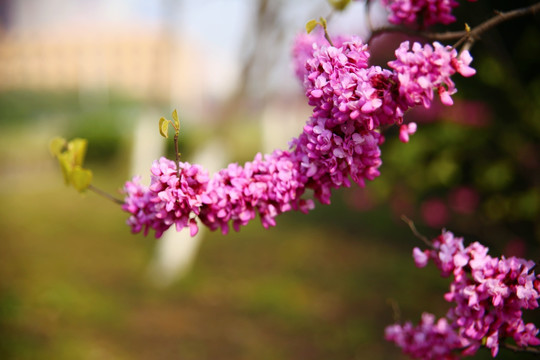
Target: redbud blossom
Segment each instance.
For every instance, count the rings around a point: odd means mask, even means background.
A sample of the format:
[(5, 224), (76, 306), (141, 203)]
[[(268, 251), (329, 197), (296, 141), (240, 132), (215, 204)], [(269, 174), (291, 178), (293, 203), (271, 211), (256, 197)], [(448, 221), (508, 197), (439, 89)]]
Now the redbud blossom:
[(382, 4), (386, 7), (389, 12), (388, 18), (389, 22), (397, 25), (401, 24), (409, 26), (424, 28), (434, 25), (438, 23), (448, 25), (456, 20), (451, 11), (460, 4), (454, 0), (381, 0)]
[[(333, 47), (319, 36), (309, 49), (305, 37), (301, 37), (296, 47), (297, 63), (304, 63), (304, 72), (297, 66), (297, 74), (303, 77), (303, 83), (309, 104), (314, 107), (312, 115), (299, 136), (291, 141), (289, 151), (278, 150), (268, 155), (258, 154), (254, 160), (243, 165), (231, 164), (210, 177), (202, 167), (180, 162), (178, 171), (175, 162), (162, 158), (151, 166), (152, 179), (149, 187), (141, 186), (136, 178), (125, 185), (126, 200), (123, 209), (131, 214), (128, 222), (133, 232), (154, 229), (157, 237), (173, 224), (178, 231), (187, 226), (193, 236), (198, 230), (197, 218), (212, 230), (220, 229), (227, 234), (231, 224), (236, 231), (259, 215), (264, 227), (275, 226), (275, 216), (287, 211), (296, 210), (306, 212), (314, 207), (313, 201), (302, 197), (306, 189), (312, 189), (315, 198), (324, 204), (330, 203), (332, 189), (351, 186), (351, 181), (361, 186), (378, 176), (381, 159), (380, 145), (384, 139), (380, 131), (381, 126), (402, 125), (404, 111), (418, 104), (430, 107), (434, 88), (452, 95), (456, 91), (450, 76), (456, 72), (468, 75), (475, 71), (469, 67), (470, 56), (458, 57), (456, 51), (435, 42), (434, 46), (414, 44), (411, 52), (407, 41), (396, 52), (397, 60), (389, 63), (393, 71), (368, 65), (369, 54), (368, 47), (358, 38), (338, 37)], [(400, 128), (400, 139), (405, 142), (416, 130), (416, 124), (410, 123)]]
[[(533, 269), (535, 264), (531, 261), (514, 257), (506, 258), (494, 258), (488, 255), (488, 249), (476, 241), (465, 248), (462, 238), (456, 237), (450, 232), (444, 232), (432, 242), (433, 248), (422, 251), (416, 247), (413, 251), (413, 257), (417, 266), (422, 267), (427, 265), (427, 258), (431, 259), (440, 271), (442, 276), (452, 276), (450, 291), (443, 297), (449, 302), (455, 303), (444, 318), (447, 325), (444, 337), (449, 340), (445, 342), (431, 335), (434, 322), (431, 317), (422, 316), (421, 324), (414, 328), (411, 324), (389, 326), (386, 331), (386, 338), (402, 348), (405, 353), (420, 359), (435, 359), (442, 354), (450, 354), (459, 350), (462, 355), (472, 355), (482, 346), (489, 348), (493, 357), (497, 355), (502, 340), (512, 338), (518, 346), (523, 347), (540, 345), (540, 340), (537, 336), (539, 331), (533, 323), (524, 323), (522, 309), (537, 309), (540, 296), (540, 275), (535, 275)], [(420, 337), (426, 340), (421, 347), (416, 340)]]
[(400, 126), (399, 134), (399, 138), (401, 142), (407, 143), (409, 140), (409, 136), (415, 133), (417, 129), (417, 124), (413, 122), (412, 122), (408, 124), (404, 124)]
[(389, 62), (389, 66), (394, 70), (399, 81), (399, 93), (406, 101), (408, 106), (420, 105), (429, 108), (433, 99), (433, 91), (436, 89), (444, 105), (453, 105), (450, 95), (457, 92), (454, 82), (449, 77), (457, 72), (464, 76), (472, 76), (476, 71), (469, 66), (472, 58), (466, 50), (458, 56), (457, 51), (449, 46), (444, 46), (435, 41), (432, 46), (428, 44), (423, 46), (415, 41), (409, 51), (409, 42), (405, 40), (395, 52), (396, 60)]

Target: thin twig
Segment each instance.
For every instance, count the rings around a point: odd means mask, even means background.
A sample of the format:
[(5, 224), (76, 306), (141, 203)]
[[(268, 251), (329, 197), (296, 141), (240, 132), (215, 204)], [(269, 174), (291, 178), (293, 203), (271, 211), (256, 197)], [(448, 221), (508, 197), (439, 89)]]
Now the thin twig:
[(328, 42), (331, 45), (329, 46), (334, 46), (334, 45), (326, 29), (326, 27), (324, 30), (325, 38)]
[[(331, 46), (333, 47), (334, 45), (328, 32), (327, 26), (327, 22), (326, 19), (322, 18), (321, 19), (321, 23), (320, 23), (323, 28), (324, 32), (324, 36), (326, 40), (327, 40), (330, 45)], [(332, 15), (332, 14), (333, 13), (329, 14)]]
[(438, 33), (418, 31), (410, 28), (399, 26), (384, 26), (373, 30), (367, 42), (369, 43), (375, 38), (381, 35), (388, 33), (403, 33), (411, 36), (415, 36), (420, 37), (434, 41), (444, 41), (455, 40), (460, 38), (466, 35), (466, 31), (451, 31), (442, 33)]
[(416, 228), (416, 227), (413, 221), (406, 216), (402, 214), (401, 218), (409, 227), (415, 236), (425, 243), (425, 244), (431, 248), (433, 248), (433, 245), (426, 236), (422, 235)]
[(175, 155), (177, 170), (177, 176), (180, 183), (180, 163), (178, 139), (179, 135), (178, 131), (175, 132), (174, 141), (175, 151)]
[(101, 196), (102, 196), (111, 201), (117, 204), (122, 205), (124, 204), (124, 201), (115, 197), (108, 193), (90, 184), (88, 187), (88, 189), (96, 193)]
[(524, 348), (516, 346), (517, 345), (508, 344), (504, 343), (503, 346), (504, 347), (512, 351), (517, 352), (524, 353), (528, 353), (539, 356), (540, 354), (540, 349), (538, 348), (529, 346)]
[(514, 19), (520, 17), (528, 15), (534, 15), (538, 12), (540, 12), (540, 2), (535, 4), (528, 7), (521, 8), (512, 10), (507, 12), (496, 12), (495, 16), (478, 25), (470, 31), (470, 37), (475, 38), (482, 33), (506, 21)]
[(393, 320), (396, 322), (400, 322), (401, 320), (401, 313), (400, 308), (398, 303), (395, 299), (391, 298), (389, 298), (388, 300), (387, 298), (387, 303), (391, 306), (393, 315)]

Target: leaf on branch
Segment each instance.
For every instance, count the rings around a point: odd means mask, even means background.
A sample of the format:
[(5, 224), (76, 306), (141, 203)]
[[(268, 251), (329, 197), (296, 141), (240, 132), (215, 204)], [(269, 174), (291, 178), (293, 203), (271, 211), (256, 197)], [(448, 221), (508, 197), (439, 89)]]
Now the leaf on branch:
[(350, 4), (351, 0), (328, 0), (328, 1), (333, 8), (339, 11), (342, 11)]
[(87, 148), (88, 143), (86, 139), (76, 138), (69, 142), (68, 141), (67, 152), (71, 154), (72, 160), (72, 166), (82, 166), (86, 154)]
[(176, 109), (174, 109), (173, 113), (172, 111), (172, 116), (174, 123), (175, 129), (178, 131), (180, 127), (179, 119), (178, 114)]
[(67, 152), (63, 152), (57, 156), (61, 169), (64, 179), (64, 181), (66, 186), (70, 184), (70, 179), (73, 167), (71, 160), (71, 154)]
[(164, 138), (168, 138), (168, 130), (169, 120), (168, 120), (163, 117), (161, 117), (159, 121), (159, 131), (162, 137), (163, 136)]
[(86, 139), (76, 138), (68, 142), (64, 138), (58, 137), (51, 141), (50, 146), (50, 151), (58, 160), (63, 176), (65, 184), (70, 185), (71, 184), (80, 192), (86, 189), (90, 184), (92, 177), (91, 171), (82, 168), (87, 149), (88, 143)]
[(50, 152), (54, 157), (58, 157), (62, 152), (62, 150), (66, 147), (67, 143), (67, 142), (64, 138), (60, 137), (56, 137), (50, 142), (49, 147)]
[(317, 20), (313, 19), (306, 23), (306, 30), (308, 34), (312, 32), (319, 23)]
[(90, 170), (81, 168), (80, 166), (75, 166), (71, 174), (71, 182), (74, 187), (77, 191), (82, 192), (89, 187), (92, 180), (92, 173)]
[(325, 29), (325, 33), (326, 32), (327, 26), (327, 22), (325, 18), (324, 17), (320, 17), (319, 22), (321, 26)]

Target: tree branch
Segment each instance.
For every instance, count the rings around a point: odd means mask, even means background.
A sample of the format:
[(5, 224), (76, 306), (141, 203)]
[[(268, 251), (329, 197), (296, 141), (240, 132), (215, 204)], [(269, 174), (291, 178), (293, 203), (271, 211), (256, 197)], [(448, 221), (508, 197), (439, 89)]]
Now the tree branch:
[(117, 204), (122, 205), (124, 204), (124, 201), (115, 197), (108, 193), (90, 184), (88, 187), (88, 189), (105, 198)]
[(420, 37), (434, 41), (447, 41), (460, 39), (457, 45), (464, 41), (468, 41), (473, 42), (480, 38), (481, 34), (502, 23), (519, 17), (530, 15), (535, 15), (540, 12), (540, 2), (527, 7), (516, 9), (506, 12), (500, 12), (496, 11), (496, 15), (476, 26), (469, 31), (456, 31), (440, 33), (427, 32), (417, 31), (406, 27), (388, 26), (375, 29), (371, 34), (367, 42), (369, 43), (375, 38), (386, 33), (393, 33), (397, 32)]
[(432, 248), (434, 247), (431, 241), (417, 230), (415, 225), (413, 221), (406, 216), (402, 214), (401, 218), (409, 227), (410, 229), (416, 237), (425, 243), (428, 247)]
[(523, 348), (515, 345), (503, 343), (502, 346), (514, 352), (527, 353), (533, 354), (538, 356), (539, 354), (540, 356), (540, 349), (530, 346)]

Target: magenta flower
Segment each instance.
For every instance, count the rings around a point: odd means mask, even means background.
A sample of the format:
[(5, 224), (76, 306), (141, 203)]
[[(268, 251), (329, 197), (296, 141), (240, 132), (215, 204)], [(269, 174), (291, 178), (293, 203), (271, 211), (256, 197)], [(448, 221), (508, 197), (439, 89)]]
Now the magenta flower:
[(178, 175), (175, 162), (162, 157), (153, 163), (151, 170), (152, 176), (151, 183), (148, 188), (141, 186), (137, 177), (131, 182), (126, 183), (124, 190), (127, 195), (123, 209), (132, 214), (128, 220), (133, 232), (140, 232), (144, 227), (144, 235), (151, 228), (156, 231), (156, 237), (160, 237), (173, 223), (178, 231), (189, 225), (192, 236), (196, 234), (198, 228), (194, 216), (199, 214), (209, 179), (208, 174), (198, 165), (192, 165), (188, 163), (180, 163), (180, 179)]
[(382, 4), (386, 7), (389, 12), (388, 19), (392, 24), (402, 24), (408, 26), (418, 27), (423, 29), (436, 24), (441, 24), (448, 25), (456, 20), (451, 11), (460, 4), (455, 0), (382, 0)]
[(417, 124), (413, 122), (412, 122), (408, 124), (402, 124), (400, 127), (399, 134), (399, 138), (401, 142), (407, 143), (409, 140), (409, 136), (415, 133), (417, 129)]
[(452, 360), (461, 358), (454, 351), (463, 348), (466, 344), (465, 340), (458, 336), (446, 318), (440, 318), (435, 323), (435, 316), (428, 313), (423, 313), (420, 324), (413, 326), (409, 321), (402, 326), (397, 324), (389, 326), (385, 329), (385, 336), (386, 340), (394, 342), (397, 346), (401, 347), (403, 352), (414, 358), (430, 360), (438, 360), (443, 359)]
[[(446, 314), (450, 330), (459, 338), (459, 342), (451, 342), (448, 346), (448, 351), (460, 350), (462, 355), (472, 355), (482, 346), (489, 348), (493, 356), (497, 355), (501, 341), (510, 337), (521, 347), (540, 345), (540, 340), (537, 336), (539, 331), (534, 324), (522, 321), (523, 309), (537, 309), (538, 305), (540, 278), (532, 271), (535, 265), (532, 261), (516, 258), (494, 258), (488, 255), (488, 249), (477, 242), (465, 247), (462, 238), (455, 237), (451, 232), (445, 232), (433, 241), (433, 248), (422, 251), (416, 247), (413, 251), (413, 257), (417, 266), (421, 267), (427, 264), (426, 257), (432, 260), (441, 272), (442, 276), (454, 276), (449, 291), (444, 298), (455, 305)], [(416, 328), (405, 325), (392, 325), (387, 332), (387, 338), (403, 348), (404, 352), (421, 359), (431, 359), (432, 354), (419, 351), (412, 340), (406, 341), (394, 334), (406, 333), (408, 339), (425, 336), (425, 327), (420, 326)]]
[(269, 155), (258, 154), (253, 161), (247, 163), (242, 167), (237, 164), (231, 164), (225, 169), (220, 170), (209, 182), (199, 217), (203, 223), (213, 230), (220, 228), (225, 235), (229, 230), (229, 223), (232, 222), (233, 227), (237, 232), (241, 225), (245, 225), (259, 214), (264, 228), (275, 225), (275, 217), (284, 212), (292, 210), (308, 211), (314, 207), (312, 200), (301, 199), (301, 196), (305, 190), (306, 179), (299, 167), (299, 163), (292, 157), (291, 153), (279, 150)]
[(457, 51), (449, 46), (444, 47), (436, 41), (432, 46), (428, 44), (423, 46), (415, 42), (409, 52), (409, 42), (405, 40), (395, 52), (396, 60), (389, 62), (389, 66), (396, 72), (399, 83), (399, 92), (409, 106), (420, 105), (429, 108), (433, 99), (435, 89), (444, 105), (453, 105), (451, 95), (457, 92), (454, 82), (449, 78), (457, 72), (464, 76), (472, 76), (476, 71), (469, 66), (472, 59), (467, 50), (458, 56)]
[(384, 126), (400, 125), (400, 139), (405, 140), (416, 131), (416, 123), (402, 125), (404, 112), (412, 106), (422, 104), (427, 107), (432, 102), (433, 88), (452, 93), (456, 91), (449, 77), (457, 71), (468, 75), (475, 70), (469, 69), (470, 57), (458, 58), (454, 50), (435, 43), (434, 47), (413, 45), (412, 53), (408, 51), (408, 43), (404, 43), (396, 53), (398, 59), (390, 64), (394, 71), (368, 66), (369, 48), (357, 38), (338, 37), (332, 47), (323, 37), (311, 36), (314, 41), (310, 49), (305, 38), (297, 43), (295, 50), (297, 57), (297, 74), (302, 77), (308, 102), (314, 107), (313, 113), (298, 138), (293, 139), (288, 151), (279, 150), (267, 155), (258, 154), (254, 160), (243, 165), (231, 164), (210, 177), (199, 165), (180, 163), (178, 172), (175, 162), (162, 158), (152, 165), (152, 181), (148, 188), (141, 186), (136, 178), (125, 186), (126, 199), (123, 208), (131, 214), (128, 223), (134, 232), (155, 230), (157, 238), (174, 223), (177, 231), (189, 226), (192, 235), (198, 231), (198, 220), (213, 230), (219, 229), (226, 234), (232, 226), (236, 230), (258, 216), (264, 227), (275, 226), (275, 216), (287, 211), (296, 210), (306, 212), (314, 207), (313, 201), (302, 197), (306, 189), (312, 189), (315, 198), (324, 204), (330, 203), (332, 189), (351, 186), (351, 181), (361, 186), (379, 176), (379, 168), (382, 163), (379, 145), (385, 140), (379, 129)]

